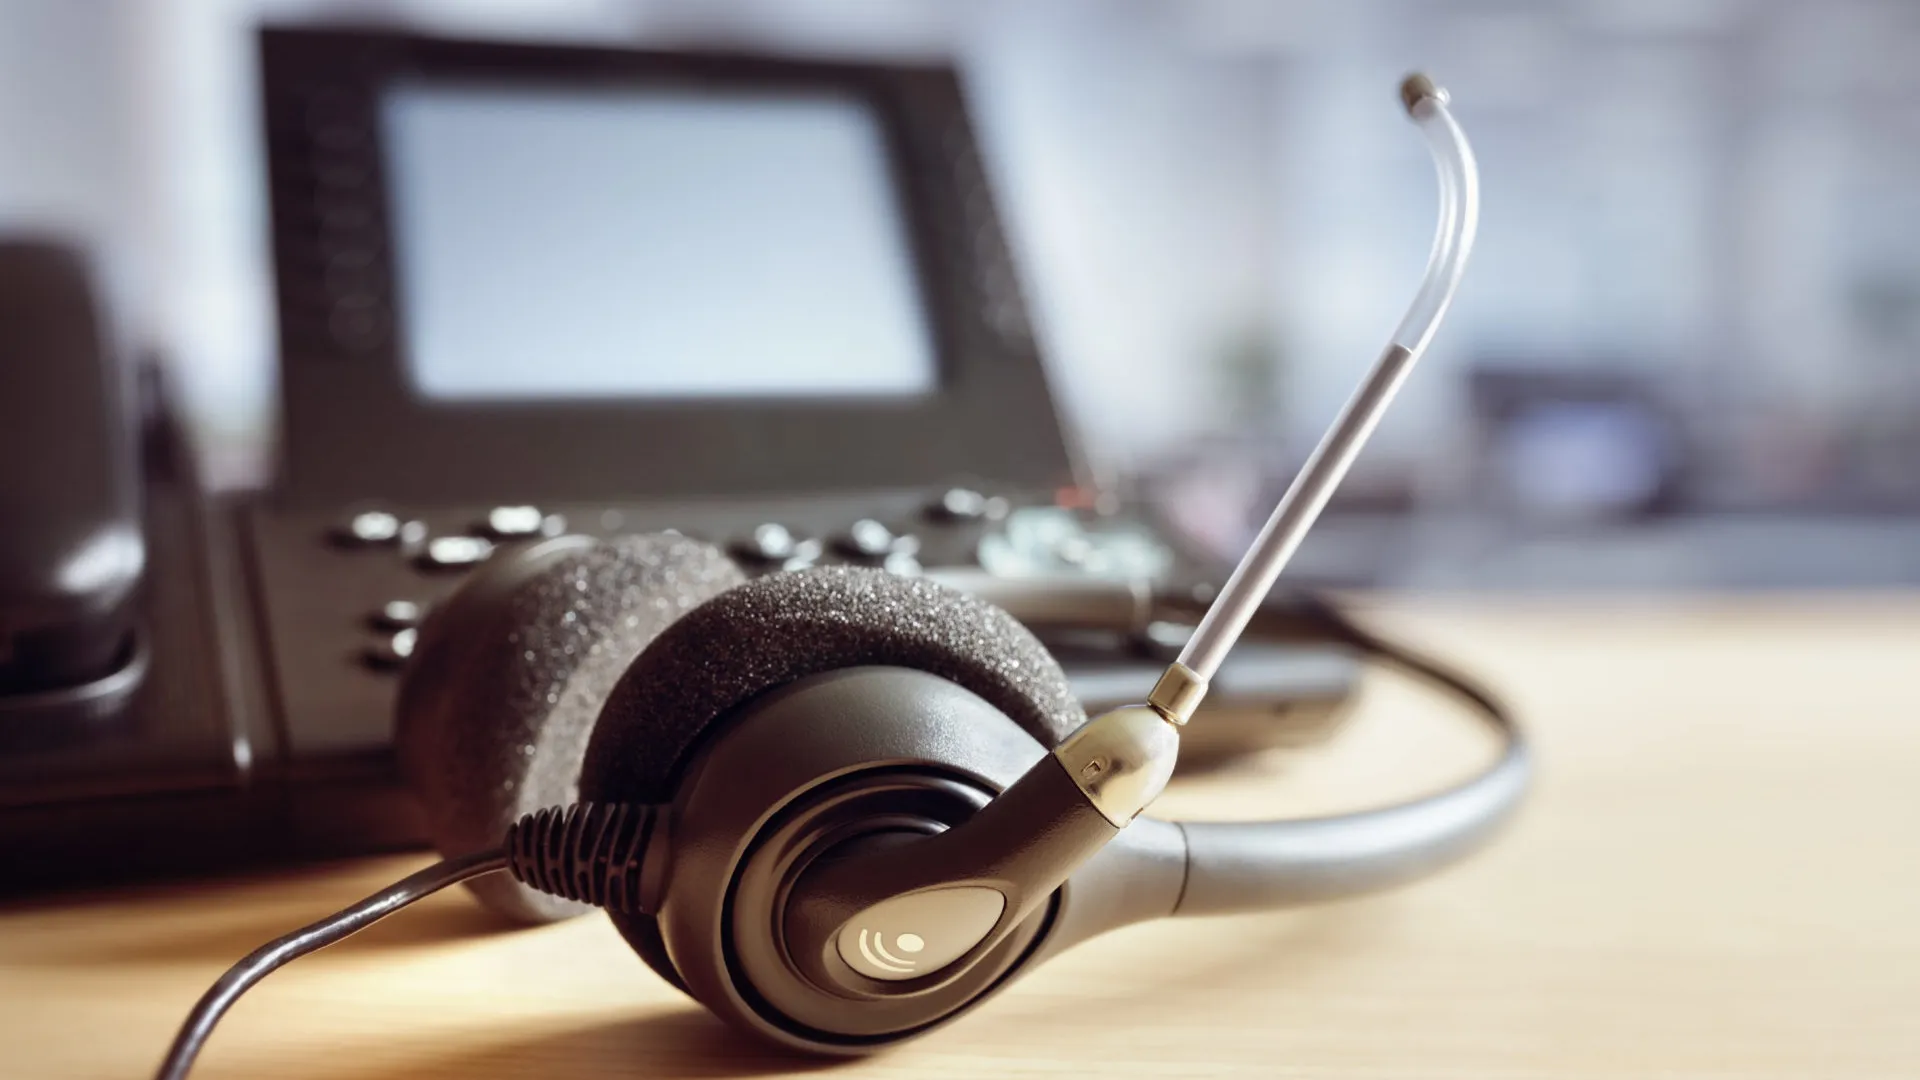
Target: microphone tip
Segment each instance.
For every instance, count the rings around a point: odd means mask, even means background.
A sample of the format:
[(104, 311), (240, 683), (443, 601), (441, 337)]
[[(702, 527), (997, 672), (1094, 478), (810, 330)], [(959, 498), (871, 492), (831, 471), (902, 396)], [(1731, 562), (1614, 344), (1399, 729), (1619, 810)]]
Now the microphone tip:
[(1409, 115), (1416, 119), (1422, 118), (1423, 106), (1429, 102), (1443, 106), (1449, 102), (1449, 94), (1424, 73), (1415, 72), (1407, 76), (1400, 85), (1400, 97)]

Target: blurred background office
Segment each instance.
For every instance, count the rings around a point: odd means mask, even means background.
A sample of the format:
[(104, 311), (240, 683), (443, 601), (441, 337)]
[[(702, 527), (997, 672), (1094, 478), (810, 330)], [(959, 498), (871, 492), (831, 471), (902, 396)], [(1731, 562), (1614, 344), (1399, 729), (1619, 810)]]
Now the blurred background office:
[(267, 483), (272, 465), (273, 319), (252, 32), (261, 21), (373, 21), (465, 35), (766, 49), (804, 54), (953, 58), (961, 65), (1058, 394), (1103, 483), (1163, 506), (1198, 543), (1235, 555), (1395, 324), (1420, 275), (1434, 219), (1433, 173), (1392, 92), (1403, 71), (1424, 67), (1445, 82), (1481, 157), (1484, 209), (1479, 248), (1454, 315), (1302, 557), (1299, 572), (1330, 582), (1423, 588), (1621, 589), (1873, 586), (1920, 583), (1920, 8), (1907, 0), (813, 0), (420, 0), (384, 4), (282, 0), (0, 0), (0, 228), (54, 229), (81, 238), (102, 262), (123, 337), (172, 367), (217, 480), (228, 486)]

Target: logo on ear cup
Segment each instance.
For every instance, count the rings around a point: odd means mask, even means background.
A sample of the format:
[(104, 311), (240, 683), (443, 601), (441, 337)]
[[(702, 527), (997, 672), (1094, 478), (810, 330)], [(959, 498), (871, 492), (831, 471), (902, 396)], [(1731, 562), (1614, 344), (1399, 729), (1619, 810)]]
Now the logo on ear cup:
[(906, 956), (897, 955), (886, 947), (884, 934), (863, 928), (859, 931), (858, 947), (863, 957), (875, 966), (891, 972), (903, 974), (911, 972), (916, 968), (918, 963), (913, 954), (919, 954), (925, 947), (925, 941), (921, 936), (913, 933), (902, 933), (895, 936), (894, 948)]
[(970, 885), (945, 887), (895, 896), (872, 905), (841, 926), (835, 939), (839, 957), (858, 974), (879, 981), (907, 981), (947, 967), (984, 941), (997, 924), (1007, 905), (1004, 895), (991, 888)]

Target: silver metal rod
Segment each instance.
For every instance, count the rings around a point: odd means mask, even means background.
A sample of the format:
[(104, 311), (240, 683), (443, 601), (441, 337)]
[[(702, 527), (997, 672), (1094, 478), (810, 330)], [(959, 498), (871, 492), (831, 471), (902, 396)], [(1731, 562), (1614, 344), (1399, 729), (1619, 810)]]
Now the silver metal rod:
[(1178, 660), (1202, 679), (1209, 681), (1282, 570), (1291, 558), (1363, 447), (1414, 363), (1414, 355), (1398, 344), (1389, 346), (1300, 471), (1263, 528), (1249, 554), (1239, 563)]
[(1430, 141), (1440, 182), (1440, 219), (1422, 287), (1392, 341), (1321, 440), (1193, 634), (1164, 683), (1185, 688), (1178, 710), (1152, 696), (1149, 702), (1183, 721), (1335, 491), (1421, 354), (1451, 302), (1478, 227), (1478, 177), (1471, 149), (1448, 111), (1446, 93), (1423, 76), (1414, 75), (1402, 84), (1401, 93), (1409, 114)]

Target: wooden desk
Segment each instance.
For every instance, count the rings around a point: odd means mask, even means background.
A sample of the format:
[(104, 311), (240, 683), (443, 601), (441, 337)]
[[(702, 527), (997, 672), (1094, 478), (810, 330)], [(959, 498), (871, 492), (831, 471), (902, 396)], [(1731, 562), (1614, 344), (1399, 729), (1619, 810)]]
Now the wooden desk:
[[(1040, 969), (965, 1020), (917, 1044), (837, 1072), (864, 1077), (1093, 1076), (1532, 1077), (1894, 1077), (1920, 1074), (1920, 600), (1697, 600), (1675, 607), (1536, 601), (1398, 603), (1381, 621), (1484, 674), (1529, 720), (1542, 754), (1542, 781), (1522, 821), (1488, 854), (1432, 882), (1378, 899), (1266, 916), (1161, 923), (1117, 932)], [(548, 1080), (766, 1074), (797, 1065), (723, 1029), (648, 973), (598, 918), (534, 931), (500, 934), (465, 896), (452, 893), (273, 977), (239, 1005), (215, 1037), (197, 1077), (335, 1080), (514, 1077)], [(146, 1077), (190, 1002), (232, 961), (262, 941), (347, 902), (421, 863), (406, 856), (278, 876), (17, 903), (0, 913), (0, 1077)], [(1419, 698), (1381, 679), (1355, 725), (1323, 754), (1274, 761), (1170, 792), (1163, 810), (1225, 817), (1275, 807), (1330, 810), (1435, 782), (1483, 750)]]

